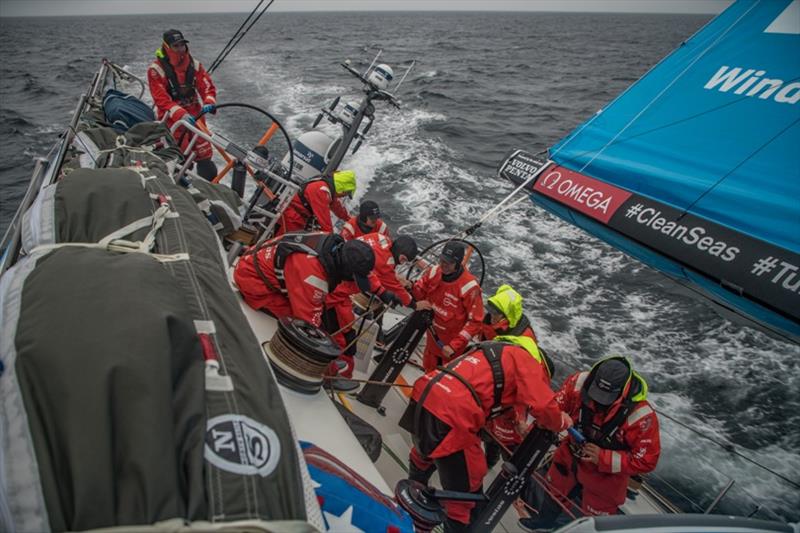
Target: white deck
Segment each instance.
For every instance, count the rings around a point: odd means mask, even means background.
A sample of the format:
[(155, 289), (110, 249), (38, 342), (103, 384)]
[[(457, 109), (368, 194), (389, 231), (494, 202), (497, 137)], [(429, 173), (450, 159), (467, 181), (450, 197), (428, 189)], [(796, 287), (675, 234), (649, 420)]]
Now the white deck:
[[(364, 451), (358, 441), (325, 392), (321, 391), (314, 395), (300, 394), (280, 385), (280, 390), (290, 419), (299, 440), (311, 442), (335, 456), (370, 482), (383, 493), (391, 496), (393, 492)], [(241, 307), (260, 344), (269, 340), (278, 329), (275, 319), (264, 313), (253, 310), (240, 299)]]

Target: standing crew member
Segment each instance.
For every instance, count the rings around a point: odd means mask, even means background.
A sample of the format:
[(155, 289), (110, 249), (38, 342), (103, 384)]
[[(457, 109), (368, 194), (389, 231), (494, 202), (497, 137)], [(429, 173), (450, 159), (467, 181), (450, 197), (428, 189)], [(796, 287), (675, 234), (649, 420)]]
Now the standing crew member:
[(331, 217), (331, 210), (340, 220), (348, 220), (351, 216), (340, 200), (343, 196), (352, 196), (356, 189), (356, 176), (354, 171), (350, 170), (335, 171), (333, 176), (320, 176), (304, 183), (295, 195), (281, 217), (280, 226), (276, 234), (280, 235), (287, 232), (308, 231), (317, 230), (328, 233), (333, 233), (333, 223)]
[(484, 314), (481, 289), (476, 279), (462, 264), (465, 253), (465, 246), (459, 241), (447, 241), (439, 259), (439, 265), (434, 266), (413, 285), (412, 294), (415, 299), (428, 302), (434, 313), (432, 329), (428, 330), (425, 350), (423, 358), (423, 367), (427, 373), (443, 362), (447, 362), (463, 352), (468, 343), (480, 333)]
[[(410, 403), (400, 421), (400, 426), (412, 432), (414, 445), (410, 454), (409, 478), (427, 484), (434, 471), (438, 469), (442, 488), (448, 490), (478, 493), (482, 492), (482, 481), (488, 469), (478, 433), (490, 417), (505, 408), (517, 406), (529, 407), (534, 414), (538, 425), (552, 431), (561, 431), (572, 425), (571, 418), (562, 412), (549, 385), (549, 377), (537, 352), (530, 352), (524, 347), (509, 343), (485, 342), (476, 349), (448, 364), (445, 371), (437, 370), (427, 373), (415, 382)], [(473, 502), (445, 501), (445, 532), (462, 531), (470, 522), (478, 510)], [(502, 376), (500, 383), (495, 382), (496, 376)]]
[[(195, 116), (201, 113), (215, 113), (216, 97), (216, 88), (210, 76), (199, 61), (192, 57), (188, 49), (188, 42), (179, 30), (171, 29), (164, 32), (162, 45), (156, 52), (156, 59), (149, 67), (147, 73), (149, 89), (157, 110), (157, 116), (160, 120), (168, 114), (167, 123), (169, 127), (185, 117), (194, 124)], [(210, 180), (217, 176), (217, 169), (212, 160), (213, 153), (211, 144), (206, 140), (198, 138), (193, 148), (196, 158), (197, 173), (204, 178)], [(190, 133), (184, 128), (178, 128), (174, 135), (179, 142), (182, 150), (186, 150), (191, 139)]]
[(527, 336), (537, 343), (537, 338), (528, 318), (523, 313), (523, 304), (521, 295), (509, 285), (505, 284), (500, 286), (495, 294), (487, 300), (486, 312), (483, 322), (482, 334), (485, 340), (492, 340), (498, 335)]
[[(369, 245), (375, 257), (374, 275), (370, 275), (371, 292), (377, 296), (384, 304), (392, 306), (400, 305), (409, 306), (413, 299), (399, 281), (395, 273), (395, 266), (415, 259), (418, 252), (416, 242), (410, 236), (399, 236), (394, 242), (387, 236), (376, 233), (370, 233), (355, 240)], [(345, 324), (352, 324), (355, 320), (351, 296), (362, 291), (352, 283), (342, 283), (326, 297), (326, 330), (331, 331), (339, 331)], [(340, 331), (333, 339), (343, 348), (347, 347), (340, 358), (336, 362), (339, 366), (337, 374), (344, 378), (352, 378), (356, 348), (355, 342), (356, 334), (352, 326), (345, 331)], [(358, 386), (355, 382), (334, 381), (334, 387), (340, 390), (349, 390)]]
[(374, 266), (374, 254), (369, 246), (359, 241), (344, 242), (339, 235), (320, 233), (305, 234), (291, 234), (272, 241), (262, 248), (245, 253), (234, 268), (234, 280), (246, 302), (254, 309), (264, 309), (278, 318), (289, 316), (303, 319), (320, 328), (326, 295), (342, 281), (353, 281), (361, 290), (369, 291), (370, 287), (368, 277)]
[[(646, 399), (648, 388), (644, 379), (634, 371), (627, 358), (615, 356), (604, 359), (594, 365), (591, 370), (574, 374), (567, 379), (557, 395), (558, 404), (575, 420), (576, 428), (586, 437), (587, 443), (581, 446), (570, 436), (561, 443), (556, 452), (546, 478), (563, 503), (568, 504), (566, 498), (575, 496), (574, 492), (580, 491), (582, 512), (587, 515), (603, 515), (619, 513), (619, 507), (625, 500), (629, 479), (632, 475), (648, 473), (655, 469), (660, 453), (660, 436), (658, 419), (655, 412)], [(527, 530), (552, 527), (561, 510), (558, 504), (546, 495), (537, 518), (521, 519), (520, 526)]]
[(380, 209), (377, 203), (371, 200), (367, 200), (361, 203), (358, 216), (351, 217), (342, 227), (340, 234), (345, 240), (351, 240), (366, 234), (375, 233), (384, 235), (388, 235), (388, 227), (380, 218)]

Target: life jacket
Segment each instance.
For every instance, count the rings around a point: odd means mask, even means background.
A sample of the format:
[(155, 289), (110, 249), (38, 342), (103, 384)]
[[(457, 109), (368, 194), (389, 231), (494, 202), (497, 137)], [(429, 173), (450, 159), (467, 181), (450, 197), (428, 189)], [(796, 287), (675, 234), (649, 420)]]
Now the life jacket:
[[(297, 194), (302, 205), (308, 214), (307, 216), (305, 230), (310, 231), (312, 230), (316, 222), (316, 216), (309, 202), (305, 196), (305, 193), (308, 187), (313, 183), (322, 181), (327, 184), (331, 193), (331, 197), (334, 198), (336, 194), (334, 181), (332, 176), (327, 176), (319, 175), (305, 181), (300, 187)], [(306, 213), (298, 213), (302, 216), (306, 216)]]
[(171, 98), (176, 102), (183, 107), (197, 102), (197, 96), (195, 86), (195, 73), (194, 61), (187, 51), (188, 59), (188, 66), (184, 78), (184, 84), (180, 84), (179, 79), (174, 68), (166, 55), (160, 47), (156, 52), (156, 56), (159, 63), (163, 69), (168, 82), (167, 88)]
[(489, 419), (496, 417), (505, 409), (501, 403), (505, 383), (503, 369), (501, 362), (503, 349), (510, 344), (499, 342), (483, 342), (474, 349), (453, 360), (446, 366), (438, 367), (440, 374), (432, 379), (428, 384), (418, 400), (418, 406), (422, 405), (433, 385), (446, 375), (451, 375), (459, 381), (467, 388), (479, 407), (483, 409), (483, 403), (473, 386), (462, 376), (453, 370), (460, 360), (468, 355), (473, 355), (479, 350), (487, 360), (492, 371), (494, 385), (493, 390), (493, 402), (489, 412)]
[(287, 293), (284, 275), (284, 269), (289, 256), (295, 253), (303, 253), (318, 258), (329, 277), (329, 287), (331, 292), (339, 282), (332, 274), (335, 270), (332, 252), (335, 248), (344, 243), (343, 239), (338, 235), (319, 232), (317, 233), (291, 233), (283, 235), (278, 241), (268, 245), (277, 247), (274, 257), (274, 272), (280, 287), (275, 287), (266, 276), (260, 266), (256, 254), (261, 248), (256, 248), (252, 253), (254, 257), (254, 268), (257, 274), (268, 288), (275, 292)]
[(627, 450), (628, 446), (622, 441), (614, 438), (617, 432), (637, 404), (646, 399), (648, 387), (644, 379), (632, 369), (630, 362), (625, 357), (612, 357), (624, 362), (629, 367), (629, 377), (621, 398), (616, 401), (620, 404), (615, 414), (601, 425), (594, 423), (595, 412), (590, 407), (590, 399), (587, 392), (596, 375), (600, 363), (612, 358), (608, 358), (595, 364), (581, 387), (581, 400), (582, 404), (578, 416), (578, 427), (587, 440), (605, 449), (616, 450)]

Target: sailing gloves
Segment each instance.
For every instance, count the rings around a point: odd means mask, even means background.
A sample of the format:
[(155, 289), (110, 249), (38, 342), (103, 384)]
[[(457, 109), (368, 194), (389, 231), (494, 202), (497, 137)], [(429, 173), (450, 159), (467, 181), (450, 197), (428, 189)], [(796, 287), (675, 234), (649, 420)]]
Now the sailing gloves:
[(379, 297), (382, 302), (386, 305), (393, 307), (400, 305), (402, 305), (402, 302), (397, 296), (394, 292), (386, 290)]
[(216, 106), (213, 104), (207, 104), (203, 106), (201, 110), (203, 114), (207, 113), (216, 114)]

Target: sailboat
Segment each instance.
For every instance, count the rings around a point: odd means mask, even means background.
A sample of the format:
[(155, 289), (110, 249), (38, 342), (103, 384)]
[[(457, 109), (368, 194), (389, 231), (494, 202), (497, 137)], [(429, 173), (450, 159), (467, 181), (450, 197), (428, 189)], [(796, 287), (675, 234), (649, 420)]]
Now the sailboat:
[(666, 274), (691, 292), (711, 301), (727, 316), (733, 316), (795, 343), (800, 339), (800, 164), (796, 147), (800, 145), (800, 1), (778, 0), (766, 2), (737, 1), (602, 109), (549, 149), (548, 158), (515, 149), (500, 165), (499, 174), (526, 188), (535, 204)]
[[(411, 438), (395, 424), (408, 400), (406, 386), (422, 374), (415, 362), (420, 347), (404, 351), (403, 363), (387, 370), (372, 360), (377, 324), (365, 314), (355, 377), (369, 382), (354, 396), (322, 390), (313, 379), (299, 387), (278, 370), (269, 345), (278, 335), (290, 335), (305, 353), (320, 351), (323, 343), (305, 327), (280, 322), (245, 305), (231, 282), (231, 263), (242, 249), (264, 241), (299, 184), (293, 179), (295, 155), (304, 149), (293, 141), (283, 160), (185, 122), (180, 125), (220, 149), (234, 170), (257, 177), (256, 193), (245, 203), (232, 190), (203, 181), (191, 171), (191, 155), (178, 153), (164, 124), (146, 123), (118, 132), (103, 124), (103, 100), (110, 87), (142, 80), (105, 60), (59, 142), (36, 165), (27, 194), (2, 244), (0, 291), (0, 359), (4, 366), (0, 382), (0, 528), (7, 531), (87, 529), (133, 526), (138, 530), (238, 528), (259, 531), (412, 531), (412, 518), (392, 497), (401, 478)], [(679, 509), (646, 484), (635, 490), (623, 509), (629, 516), (658, 514), (639, 522), (589, 517), (576, 523), (573, 530), (629, 530), (644, 527), (767, 528), (749, 519), (674, 517)], [(329, 106), (321, 115), (343, 128), (344, 138), (322, 155), (323, 168), (337, 168), (352, 145), (366, 136), (361, 120), (372, 122), (373, 102), (397, 103), (393, 94), (369, 83), (375, 60), (362, 73), (346, 63), (342, 66), (365, 86), (365, 99), (346, 112)], [(501, 173), (534, 190), (533, 198), (560, 206), (535, 190), (546, 172), (567, 172), (569, 146), (582, 130), (591, 132), (593, 120), (553, 148), (549, 162), (517, 151), (501, 167)], [(516, 513), (508, 507), (522, 486), (498, 468), (490, 489), (497, 505), (478, 530), (516, 530)], [(357, 416), (377, 430), (379, 456), (374, 463), (341, 414)], [(386, 327), (398, 325), (384, 361), (403, 351), (405, 313), (386, 312)], [(573, 194), (586, 205), (605, 202), (584, 189)], [(706, 247), (723, 257), (734, 253), (716, 241)], [(748, 2), (730, 8), (744, 18)], [(276, 118), (265, 113), (277, 131), (285, 132)], [(783, 99), (795, 94), (779, 88)]]

